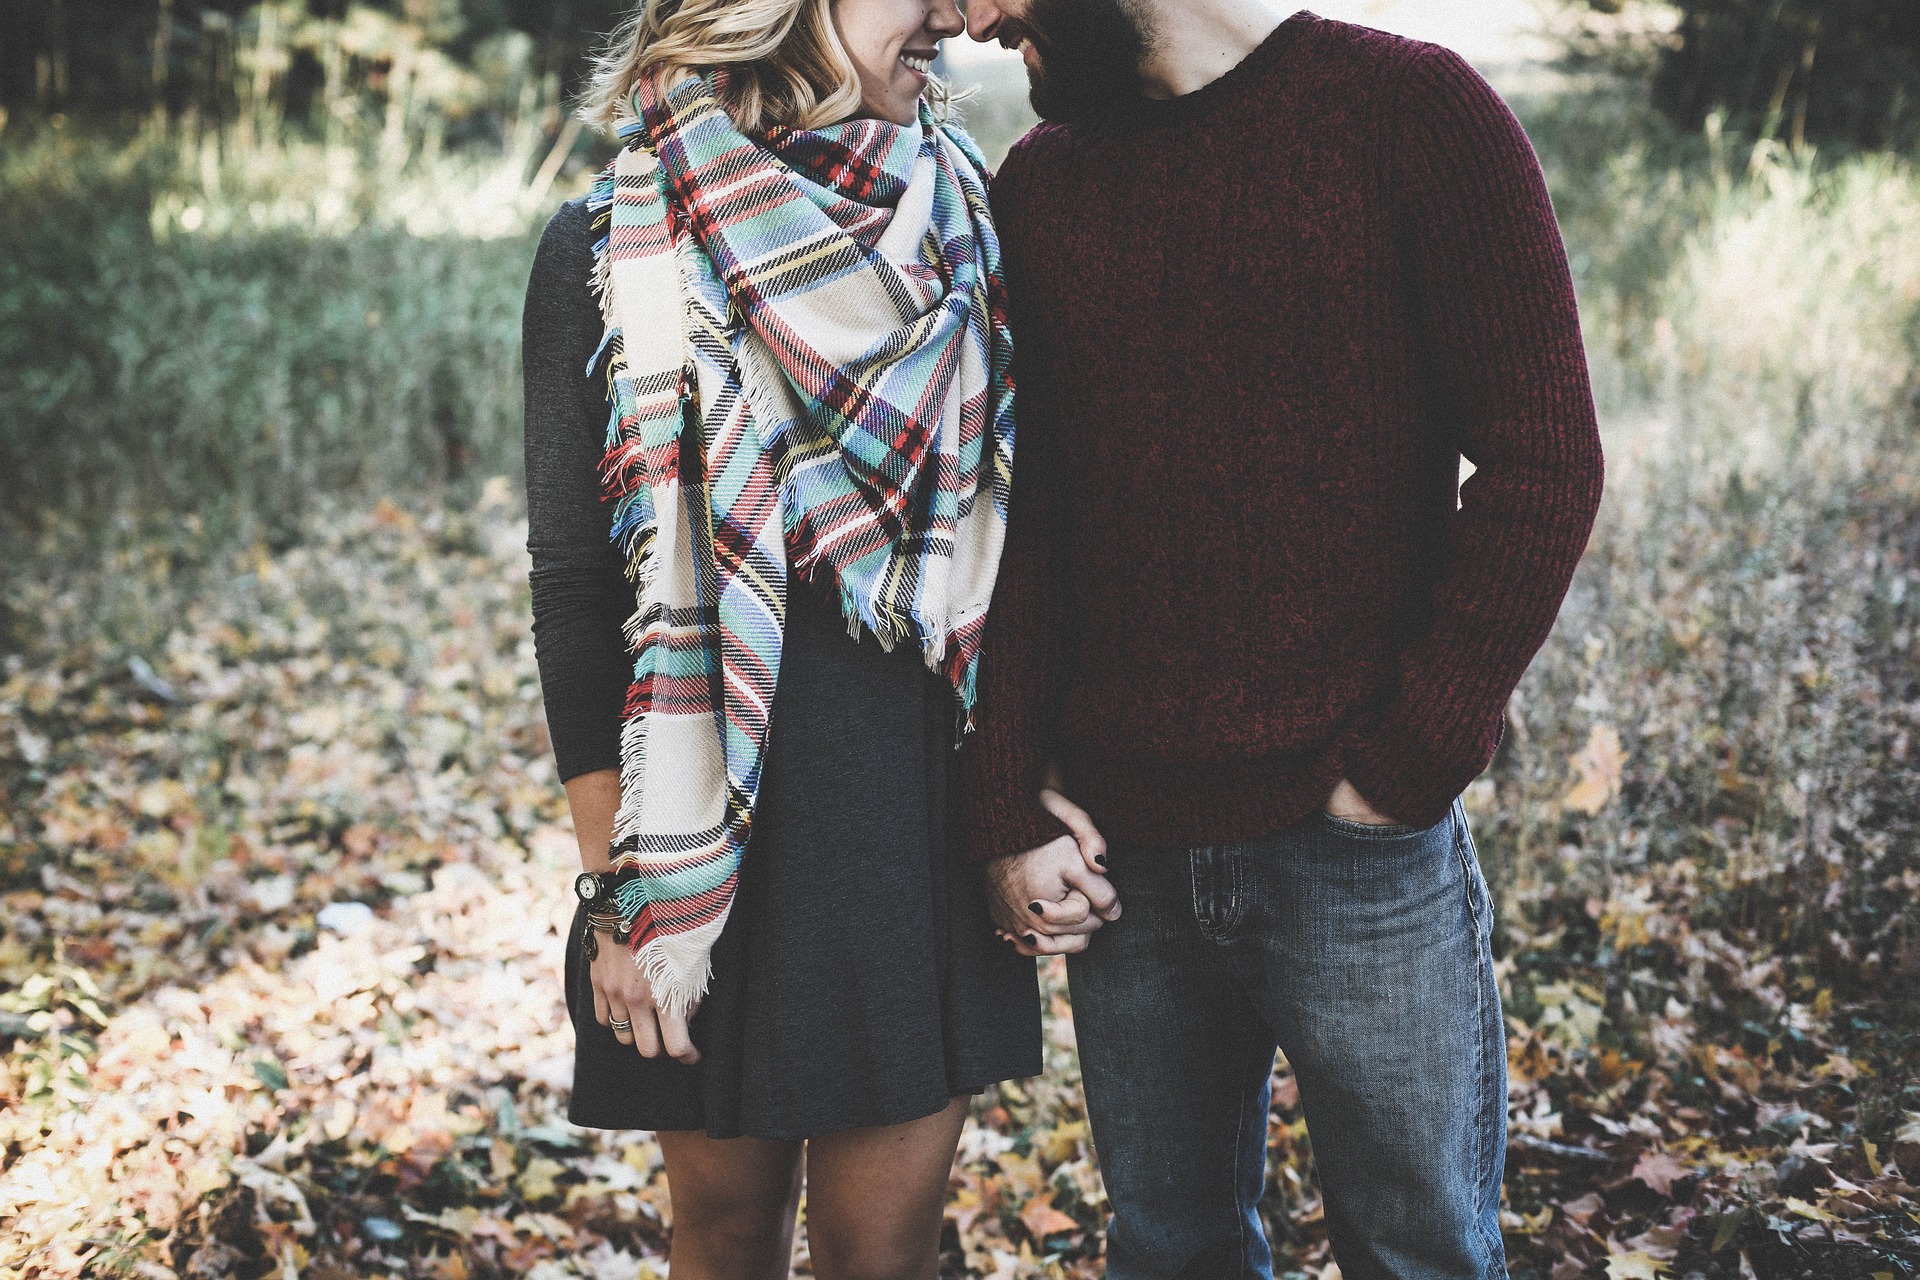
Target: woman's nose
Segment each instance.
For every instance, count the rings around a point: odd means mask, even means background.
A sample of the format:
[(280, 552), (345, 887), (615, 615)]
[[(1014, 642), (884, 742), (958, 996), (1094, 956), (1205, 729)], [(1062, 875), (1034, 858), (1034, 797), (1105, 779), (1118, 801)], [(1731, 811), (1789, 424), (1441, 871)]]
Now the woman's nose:
[(928, 20), (928, 29), (944, 38), (957, 35), (966, 30), (967, 20), (954, 0), (934, 0)]

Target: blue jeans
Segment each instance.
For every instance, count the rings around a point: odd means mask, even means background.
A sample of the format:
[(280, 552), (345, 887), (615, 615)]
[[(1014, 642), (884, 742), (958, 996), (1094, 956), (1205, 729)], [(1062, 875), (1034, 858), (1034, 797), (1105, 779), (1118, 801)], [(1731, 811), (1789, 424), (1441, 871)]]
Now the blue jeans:
[(1346, 1280), (1505, 1277), (1498, 1213), (1505, 1148), (1506, 1067), (1501, 1012), (1489, 945), (1493, 911), (1461, 807), (1432, 829), (1365, 827), (1322, 815), (1248, 844), (1184, 849), (1115, 846), (1108, 865), (1124, 909), (1068, 967), (1091, 1128), (1113, 1212), (1107, 1239), (1109, 1280), (1270, 1278), (1273, 1261), (1256, 1209), (1263, 1190), (1271, 1070), (1277, 1045), (1295, 1072), (1320, 1180), (1331, 1244)]

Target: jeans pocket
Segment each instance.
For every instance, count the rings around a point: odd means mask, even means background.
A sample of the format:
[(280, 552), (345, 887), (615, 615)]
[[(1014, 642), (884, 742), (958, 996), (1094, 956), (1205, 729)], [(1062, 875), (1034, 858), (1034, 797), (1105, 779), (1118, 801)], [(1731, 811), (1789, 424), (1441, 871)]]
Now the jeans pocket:
[(1193, 917), (1202, 935), (1214, 942), (1225, 941), (1238, 924), (1243, 914), (1244, 898), (1243, 888), (1244, 850), (1232, 847), (1197, 847), (1189, 851)]
[(1378, 841), (1398, 839), (1420, 834), (1423, 829), (1402, 823), (1386, 824), (1366, 824), (1339, 817), (1323, 810), (1319, 814), (1321, 825), (1335, 834), (1353, 839)]

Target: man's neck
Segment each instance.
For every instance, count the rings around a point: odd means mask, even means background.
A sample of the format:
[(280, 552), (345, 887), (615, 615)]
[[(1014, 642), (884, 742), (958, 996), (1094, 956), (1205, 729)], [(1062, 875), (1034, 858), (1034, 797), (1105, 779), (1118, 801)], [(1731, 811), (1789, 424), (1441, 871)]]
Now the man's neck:
[(1226, 73), (1260, 45), (1296, 9), (1282, 0), (1135, 0), (1146, 24), (1149, 47), (1141, 68), (1142, 91), (1148, 98), (1171, 98), (1193, 93)]

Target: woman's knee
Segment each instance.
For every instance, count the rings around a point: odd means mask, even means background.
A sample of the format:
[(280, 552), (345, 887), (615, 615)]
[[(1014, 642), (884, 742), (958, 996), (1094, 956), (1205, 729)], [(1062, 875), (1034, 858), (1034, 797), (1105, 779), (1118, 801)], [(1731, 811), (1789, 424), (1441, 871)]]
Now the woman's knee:
[(814, 1273), (821, 1280), (931, 1280), (937, 1273), (937, 1237), (930, 1239), (920, 1230), (907, 1234), (876, 1231), (872, 1224), (853, 1224), (843, 1231), (830, 1224), (816, 1222), (810, 1214), (808, 1226), (808, 1249)]
[(764, 1256), (784, 1255), (790, 1244), (800, 1188), (800, 1154), (797, 1145), (769, 1143), (746, 1139), (724, 1142), (663, 1133), (676, 1251), (690, 1247), (706, 1257), (739, 1259), (742, 1263)]
[(794, 1219), (794, 1206), (783, 1196), (754, 1197), (745, 1195), (700, 1193), (669, 1185), (674, 1232), (690, 1231), (713, 1237), (737, 1237), (743, 1240), (787, 1232)]

